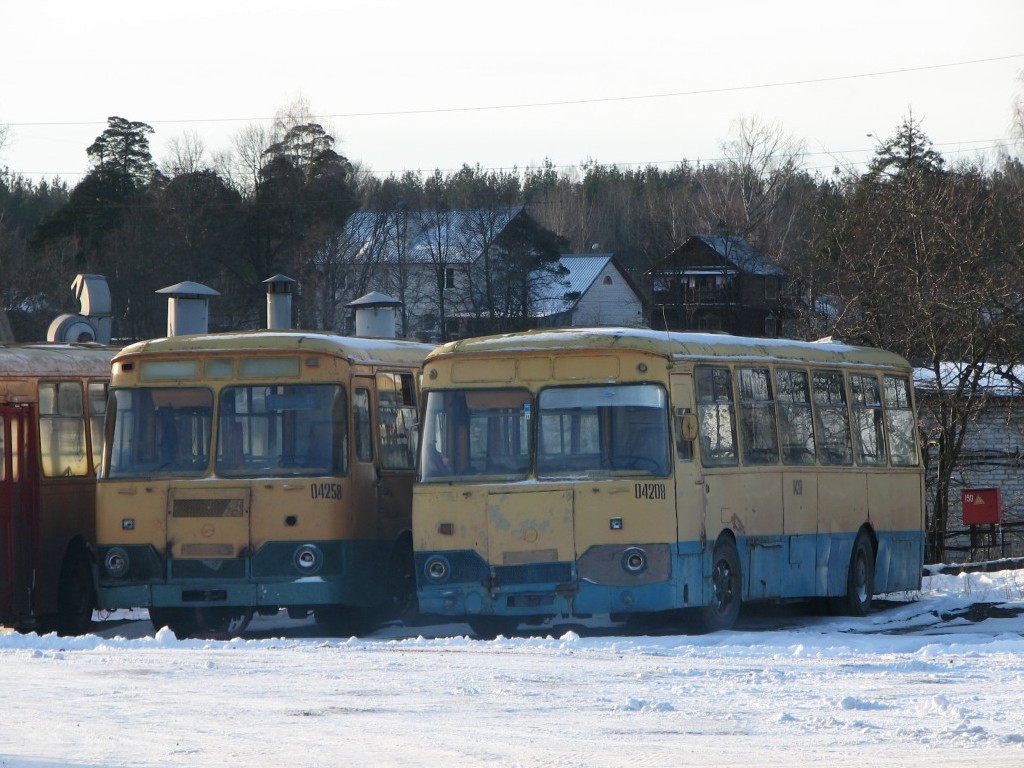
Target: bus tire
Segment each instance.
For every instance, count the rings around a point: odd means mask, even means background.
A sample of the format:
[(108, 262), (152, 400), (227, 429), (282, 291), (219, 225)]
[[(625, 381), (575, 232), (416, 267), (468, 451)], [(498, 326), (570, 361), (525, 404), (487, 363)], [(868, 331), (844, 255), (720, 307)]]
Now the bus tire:
[(717, 542), (713, 551), (711, 574), (711, 592), (708, 602), (701, 610), (701, 624), (705, 633), (731, 629), (737, 621), (742, 601), (742, 582), (739, 558), (734, 541), (727, 537)]
[(874, 548), (868, 534), (862, 529), (857, 535), (852, 550), (847, 577), (847, 585), (845, 594), (830, 601), (832, 612), (841, 615), (860, 617), (866, 616), (870, 609), (874, 590), (874, 569), (875, 563)]
[(91, 628), (93, 612), (95, 605), (95, 593), (93, 588), (92, 565), (90, 556), (82, 546), (75, 546), (68, 554), (62, 567), (59, 579), (58, 596), (57, 632), (61, 636), (73, 636), (87, 634)]

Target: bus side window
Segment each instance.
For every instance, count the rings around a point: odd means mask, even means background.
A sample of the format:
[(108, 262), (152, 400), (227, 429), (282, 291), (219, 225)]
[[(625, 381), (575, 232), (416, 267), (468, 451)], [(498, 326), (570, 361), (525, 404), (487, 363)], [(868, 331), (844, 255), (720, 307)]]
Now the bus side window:
[(836, 372), (824, 372), (818, 371), (813, 373), (813, 393), (816, 431), (820, 438), (817, 446), (819, 462), (828, 465), (852, 465), (852, 455), (848, 409), (842, 373)]
[(886, 424), (891, 459), (893, 466), (916, 466), (918, 462), (916, 444), (915, 415), (911, 403), (909, 379), (905, 377), (886, 375), (883, 379), (885, 404)]
[(816, 444), (807, 371), (780, 368), (777, 372), (777, 389), (776, 394), (778, 406), (780, 435), (782, 444), (782, 454), (784, 463), (792, 465), (813, 465), (816, 460)]
[(415, 465), (417, 442), (415, 397), (411, 374), (382, 373), (377, 374), (376, 380), (378, 397), (378, 425), (381, 455), (381, 466), (386, 469), (413, 469)]
[(724, 466), (737, 464), (736, 443), (735, 406), (733, 399), (732, 378), (730, 369), (725, 367), (701, 367), (696, 370), (702, 461), (706, 466)]
[(81, 382), (41, 382), (39, 386), (39, 432), (43, 474), (48, 477), (59, 476), (84, 476), (88, 474), (88, 458), (85, 433), (85, 412), (83, 388)]
[(91, 444), (94, 472), (98, 472), (102, 458), (103, 448), (103, 436), (108, 388), (108, 384), (104, 382), (88, 382), (88, 394)]
[(353, 407), (354, 435), (356, 458), (360, 461), (367, 462), (372, 460), (373, 456), (370, 417), (370, 397), (368, 388), (356, 388), (353, 395)]
[(778, 463), (778, 443), (775, 410), (769, 372), (768, 368), (738, 368), (737, 373), (740, 397), (740, 445), (744, 464), (756, 465), (773, 464)]
[(867, 465), (886, 465), (886, 450), (883, 429), (883, 420), (881, 400), (878, 381), (874, 375), (856, 375), (850, 374), (849, 378), (855, 429), (857, 452), (857, 463)]

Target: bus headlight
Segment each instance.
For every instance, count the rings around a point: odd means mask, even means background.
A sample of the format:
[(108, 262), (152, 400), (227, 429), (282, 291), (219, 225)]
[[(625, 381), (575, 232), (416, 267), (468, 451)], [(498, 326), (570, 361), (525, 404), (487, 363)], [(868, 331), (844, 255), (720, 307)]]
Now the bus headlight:
[(427, 580), (434, 584), (443, 584), (449, 580), (451, 573), (450, 565), (446, 558), (439, 556), (433, 556), (428, 559), (424, 565), (424, 574)]
[(305, 574), (312, 574), (319, 570), (323, 562), (323, 557), (321, 552), (318, 547), (310, 544), (304, 544), (296, 549), (293, 558), (293, 562), (296, 568), (301, 572)]
[(107, 552), (104, 558), (104, 567), (107, 574), (112, 577), (117, 578), (123, 577), (128, 571), (130, 562), (128, 554), (126, 550), (120, 547), (112, 547)]
[(647, 556), (643, 549), (637, 548), (629, 548), (623, 554), (621, 562), (624, 570), (631, 574), (639, 574), (643, 572), (647, 569)]

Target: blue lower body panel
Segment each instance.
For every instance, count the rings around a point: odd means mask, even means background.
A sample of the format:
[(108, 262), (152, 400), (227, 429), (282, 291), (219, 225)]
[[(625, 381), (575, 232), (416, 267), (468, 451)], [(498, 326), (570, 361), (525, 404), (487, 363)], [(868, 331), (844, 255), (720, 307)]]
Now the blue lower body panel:
[[(100, 608), (225, 606), (270, 607), (340, 605), (369, 607), (381, 604), (386, 599), (392, 543), (379, 541), (325, 541), (321, 542), (271, 542), (260, 548), (252, 558), (229, 558), (218, 560), (188, 559), (164, 559), (150, 546), (125, 547), (130, 566), (122, 578), (114, 578), (101, 572), (106, 549), (99, 551), (101, 570), (98, 599)], [(297, 551), (304, 547), (314, 552), (314, 566), (303, 569), (298, 565)]]
[[(574, 562), (536, 563), (511, 567), (490, 565), (473, 550), (416, 553), (416, 564), (419, 606), (422, 613), (456, 617), (487, 615), (528, 618), (661, 611), (704, 606), (711, 592), (710, 577), (714, 547), (697, 541), (590, 548)], [(856, 533), (736, 537), (745, 601), (838, 596), (846, 593), (848, 572)], [(875, 593), (920, 589), (925, 539), (921, 531), (879, 533), (876, 545)]]

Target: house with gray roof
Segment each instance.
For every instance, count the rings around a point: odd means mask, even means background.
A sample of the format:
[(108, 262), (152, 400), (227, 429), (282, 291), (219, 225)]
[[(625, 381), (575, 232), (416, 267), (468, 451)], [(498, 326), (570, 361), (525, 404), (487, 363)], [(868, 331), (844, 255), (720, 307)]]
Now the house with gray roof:
[(647, 273), (651, 288), (652, 304), (650, 323), (651, 328), (677, 330), (724, 331), (734, 334), (769, 338), (785, 335), (795, 314), (790, 298), (788, 274), (742, 236), (694, 235), (687, 240)]
[(533, 310), (536, 326), (541, 327), (590, 326), (594, 325), (641, 326), (646, 322), (642, 297), (640, 290), (612, 254), (563, 254), (559, 259), (559, 271), (536, 276), (537, 296)]
[[(318, 259), (315, 278), (326, 283), (325, 277), (334, 275), (332, 285), (324, 285), (320, 304), (328, 310), (376, 290), (401, 301), (396, 332), (400, 336), (436, 340), (526, 328), (536, 314), (537, 284), (551, 272), (559, 272), (558, 257), (564, 240), (533, 219), (522, 206), (497, 206), (477, 209), (360, 211), (351, 216), (341, 233), (324, 244)], [(336, 317), (320, 326), (337, 329), (342, 322)]]

